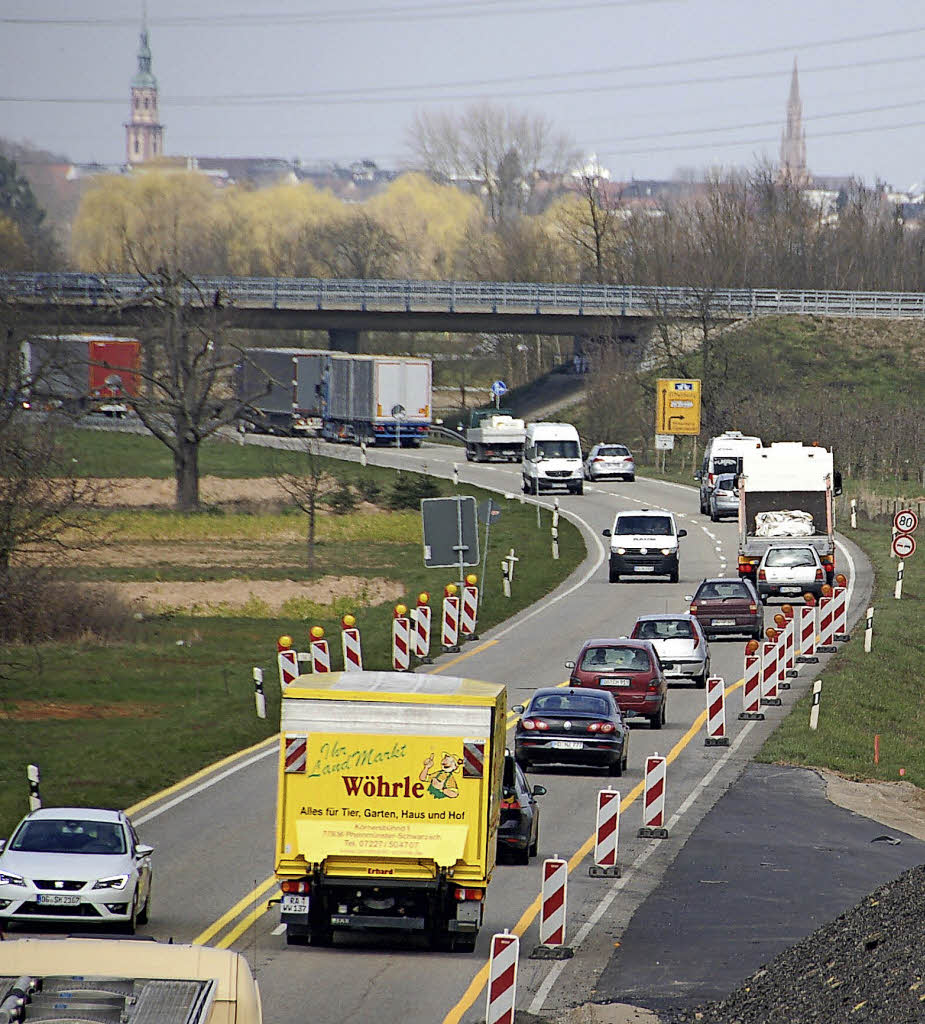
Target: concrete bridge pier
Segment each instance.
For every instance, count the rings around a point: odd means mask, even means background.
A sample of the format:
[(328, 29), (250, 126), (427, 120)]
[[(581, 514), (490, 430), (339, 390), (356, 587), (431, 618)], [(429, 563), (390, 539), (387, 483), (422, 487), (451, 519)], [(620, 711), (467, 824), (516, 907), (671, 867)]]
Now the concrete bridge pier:
[(328, 330), (329, 346), (330, 350), (335, 351), (352, 354), (360, 352), (359, 343), (360, 330), (341, 328), (331, 328)]

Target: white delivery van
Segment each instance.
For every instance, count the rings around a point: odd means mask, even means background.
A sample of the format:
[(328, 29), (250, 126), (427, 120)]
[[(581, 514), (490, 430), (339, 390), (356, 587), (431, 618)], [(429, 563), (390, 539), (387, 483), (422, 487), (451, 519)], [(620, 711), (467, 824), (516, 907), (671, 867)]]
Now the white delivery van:
[(556, 487), (563, 487), (573, 494), (583, 494), (583, 466), (579, 434), (572, 424), (551, 422), (528, 423), (525, 439), (522, 464), (523, 492), (537, 494), (544, 490), (550, 490)]
[(722, 474), (732, 474), (738, 477), (742, 471), (742, 457), (745, 452), (762, 448), (762, 441), (759, 437), (744, 435), (738, 430), (731, 430), (711, 438), (706, 444), (701, 468), (693, 475), (700, 483), (700, 514), (710, 515), (710, 500), (717, 477)]
[(605, 529), (602, 534), (610, 539), (609, 581), (616, 584), (622, 575), (668, 575), (670, 582), (677, 583), (679, 578), (679, 538), (688, 535), (686, 530), (677, 528), (674, 515), (669, 511), (658, 509), (635, 509), (616, 512), (612, 529)]

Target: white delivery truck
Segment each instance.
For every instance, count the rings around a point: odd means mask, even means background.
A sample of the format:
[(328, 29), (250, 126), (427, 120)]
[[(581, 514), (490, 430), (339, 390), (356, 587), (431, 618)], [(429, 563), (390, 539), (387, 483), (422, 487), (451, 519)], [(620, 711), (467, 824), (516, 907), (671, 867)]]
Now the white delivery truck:
[(583, 494), (583, 466), (580, 441), (576, 428), (572, 424), (555, 422), (530, 423), (526, 430), (522, 462), (523, 492), (535, 494), (558, 487), (563, 487), (573, 494)]
[(465, 435), (467, 461), (480, 462), (497, 458), (513, 462), (521, 460), (526, 436), (526, 429), (524, 420), (516, 417), (508, 410), (500, 409), (472, 410), (470, 417), (470, 422)]
[(609, 582), (618, 583), (621, 576), (628, 575), (667, 575), (673, 584), (679, 581), (679, 539), (687, 535), (687, 530), (678, 528), (674, 515), (668, 510), (643, 508), (617, 511), (612, 528), (603, 530), (603, 536), (610, 538)]

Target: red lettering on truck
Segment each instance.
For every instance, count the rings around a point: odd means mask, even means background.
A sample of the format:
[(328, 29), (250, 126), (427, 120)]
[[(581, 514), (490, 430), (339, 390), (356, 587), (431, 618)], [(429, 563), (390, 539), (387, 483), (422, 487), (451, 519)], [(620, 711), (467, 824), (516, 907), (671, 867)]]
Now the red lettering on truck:
[(343, 776), (342, 778), (348, 796), (362, 796), (370, 798), (422, 798), (426, 787), (420, 782), (412, 782), (410, 776), (406, 776), (402, 779), (394, 781), (387, 780), (382, 776)]

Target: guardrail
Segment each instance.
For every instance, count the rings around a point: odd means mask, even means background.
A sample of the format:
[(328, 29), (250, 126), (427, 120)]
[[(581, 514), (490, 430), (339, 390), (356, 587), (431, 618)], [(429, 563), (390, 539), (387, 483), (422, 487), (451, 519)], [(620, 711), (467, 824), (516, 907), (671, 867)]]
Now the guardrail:
[[(661, 316), (734, 318), (778, 314), (812, 314), (837, 317), (925, 319), (925, 293), (893, 292), (809, 291), (770, 289), (715, 289), (626, 285), (558, 284), (507, 282), (198, 277), (183, 285), (180, 293), (185, 302), (200, 300), (251, 308), (426, 312), (456, 313), (601, 315), (647, 317)], [(153, 291), (141, 276), (77, 273), (0, 274), (0, 297), (11, 302), (28, 301), (33, 303), (111, 305), (144, 303)]]

